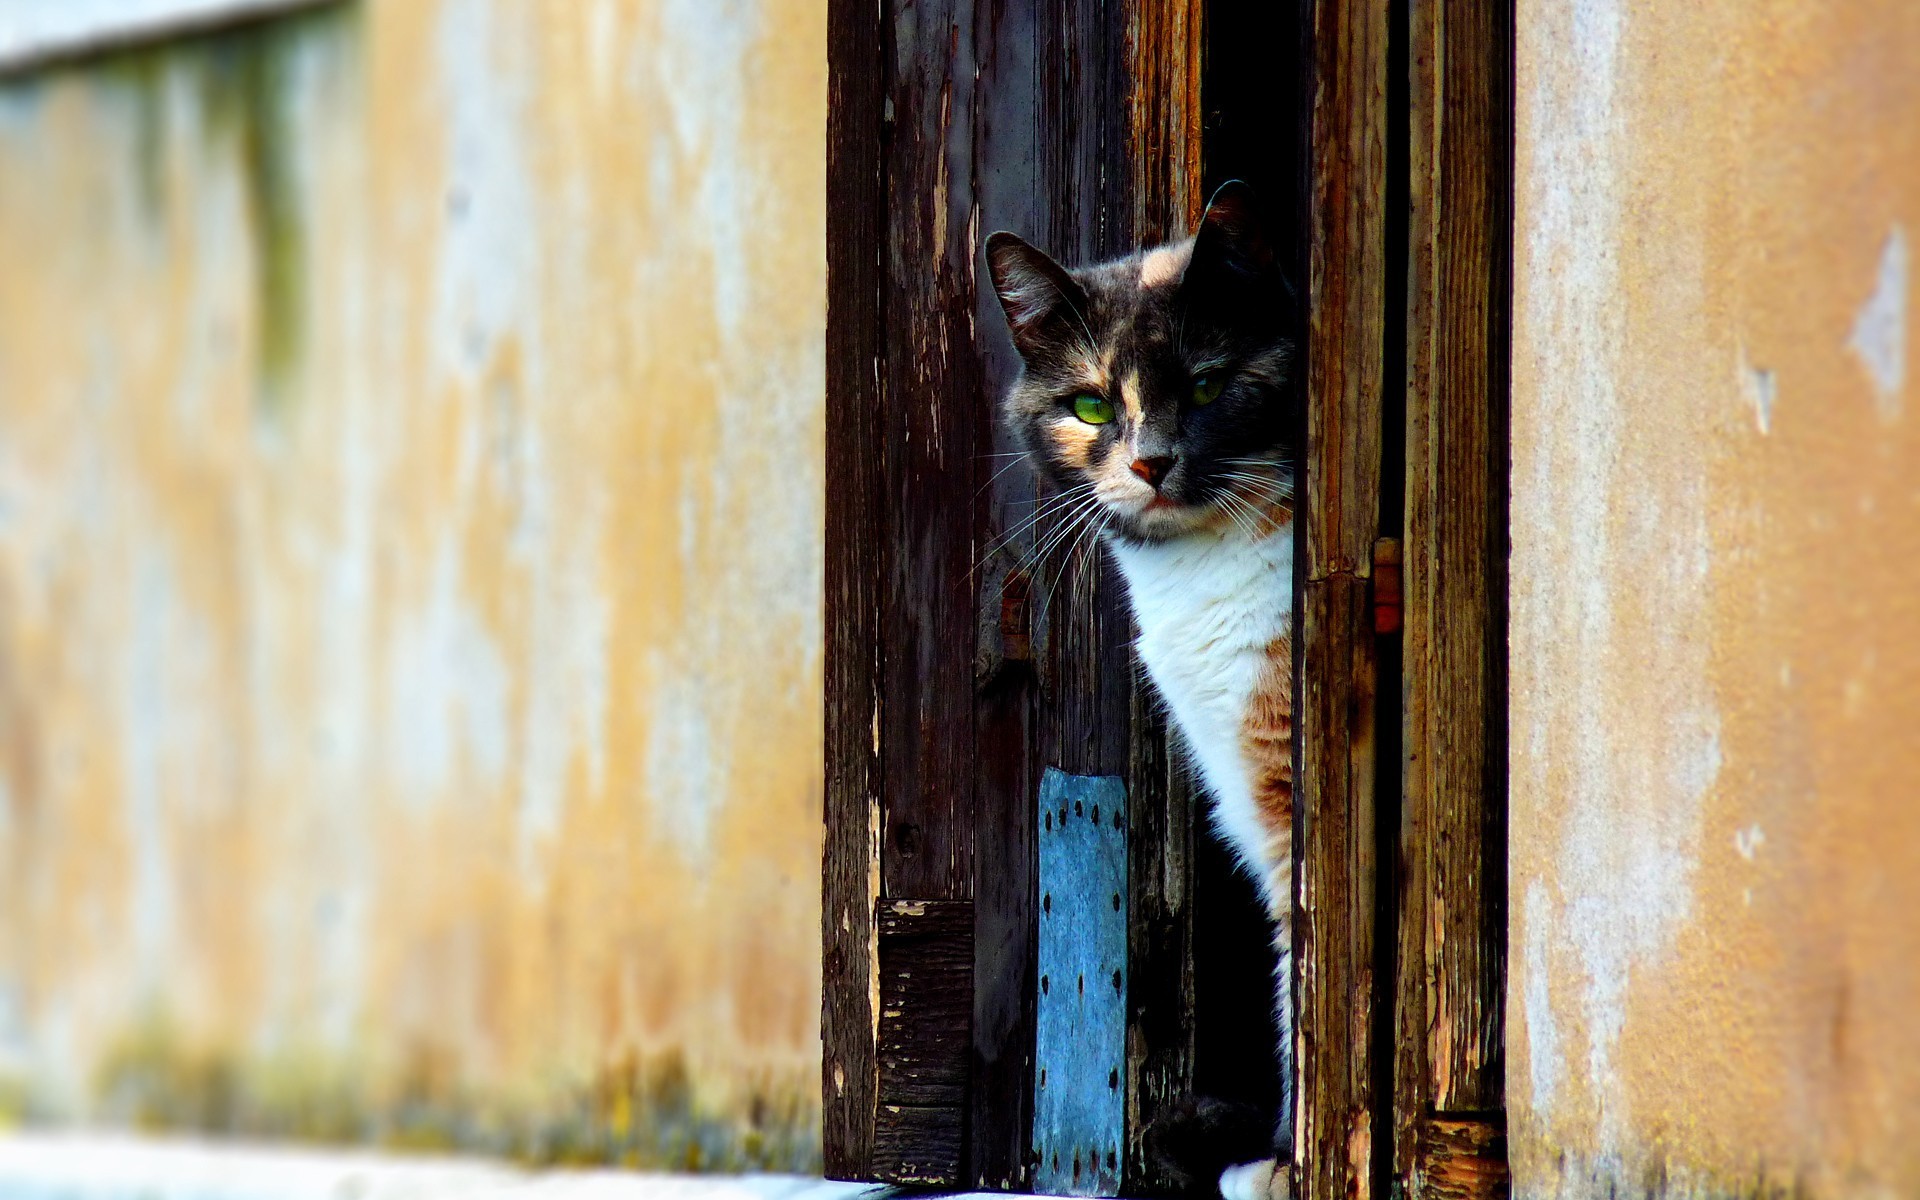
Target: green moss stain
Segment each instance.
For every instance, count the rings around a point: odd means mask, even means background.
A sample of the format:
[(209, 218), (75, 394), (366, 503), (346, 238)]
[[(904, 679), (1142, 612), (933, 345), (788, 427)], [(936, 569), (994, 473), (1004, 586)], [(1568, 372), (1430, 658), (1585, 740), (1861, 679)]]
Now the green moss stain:
[[(142, 205), (160, 228), (168, 200), (168, 153), (177, 145), (200, 157), (184, 165), (190, 172), (229, 157), (240, 174), (253, 250), (255, 306), (259, 332), (257, 400), (264, 415), (276, 415), (293, 396), (305, 349), (311, 290), (309, 221), (304, 132), (330, 116), (341, 116), (357, 77), (361, 17), (356, 4), (342, 3), (65, 61), (7, 81), (3, 90), (27, 101), (48, 88), (66, 86), (87, 89), (124, 114), (134, 131), (135, 175)], [(182, 109), (168, 102), (177, 87), (197, 100), (198, 126), (188, 131), (170, 128)]]
[[(459, 1079), (455, 1056), (442, 1048), (417, 1047), (381, 1087), (371, 1071), (320, 1051), (244, 1060), (186, 1038), (163, 1016), (130, 1031), (102, 1060), (96, 1075), (95, 1104), (99, 1115), (115, 1124), (152, 1132), (189, 1132), (347, 1144), (373, 1144), (402, 1153), (474, 1152), (511, 1159), (533, 1167), (624, 1166), (638, 1169), (723, 1172), (770, 1171), (818, 1173), (820, 1150), (812, 1078), (762, 1078), (723, 1104), (704, 1095), (678, 1052), (621, 1056), (579, 1083), (551, 1088), (509, 1105)], [(22, 1090), (15, 1111), (29, 1111), (30, 1096)]]

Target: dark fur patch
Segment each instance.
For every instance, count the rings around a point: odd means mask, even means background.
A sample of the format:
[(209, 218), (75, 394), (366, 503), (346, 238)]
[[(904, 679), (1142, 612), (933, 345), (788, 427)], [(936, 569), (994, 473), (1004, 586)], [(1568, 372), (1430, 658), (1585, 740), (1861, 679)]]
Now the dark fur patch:
[(1225, 1168), (1273, 1156), (1272, 1116), (1250, 1106), (1204, 1097), (1188, 1097), (1174, 1103), (1150, 1124), (1145, 1137), (1148, 1156), (1177, 1186), (1183, 1196), (1218, 1197), (1219, 1177)]

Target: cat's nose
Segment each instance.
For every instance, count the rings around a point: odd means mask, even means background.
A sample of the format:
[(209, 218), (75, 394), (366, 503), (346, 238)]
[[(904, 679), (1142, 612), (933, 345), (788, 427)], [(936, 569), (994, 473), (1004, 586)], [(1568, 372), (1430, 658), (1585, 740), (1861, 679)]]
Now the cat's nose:
[(1158, 490), (1162, 481), (1174, 466), (1177, 460), (1175, 456), (1154, 456), (1135, 459), (1131, 465), (1132, 472)]

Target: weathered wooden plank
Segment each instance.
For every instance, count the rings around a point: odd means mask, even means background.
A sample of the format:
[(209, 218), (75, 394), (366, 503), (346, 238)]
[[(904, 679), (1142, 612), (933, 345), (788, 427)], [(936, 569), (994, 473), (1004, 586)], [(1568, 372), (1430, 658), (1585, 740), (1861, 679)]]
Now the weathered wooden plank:
[(1376, 749), (1374, 739), (1375, 642), (1366, 579), (1343, 574), (1308, 583), (1303, 599), (1300, 703), (1296, 706), (1302, 726), (1301, 880), (1296, 923), (1299, 1083), (1296, 1129), (1296, 1196), (1371, 1196), (1371, 1165), (1375, 1105), (1370, 1036), (1376, 992), (1373, 949), (1376, 872), (1373, 817)]
[[(1025, 469), (1003, 474), (992, 404), (1017, 367), (978, 262), (980, 240), (994, 228), (1016, 228), (1068, 261), (1089, 261), (1182, 231), (1197, 212), (1199, 0), (1132, 0), (1121, 13), (1089, 0), (1040, 7), (893, 0), (869, 7), (835, 2), (832, 17), (833, 154), (830, 386), (836, 411), (829, 465), (838, 505), (829, 509), (829, 866), (827, 1067), (829, 1164), (864, 1163), (867, 1178), (931, 1169), (902, 1139), (918, 1128), (946, 1144), (926, 1075), (880, 1077), (872, 1059), (874, 1010), (873, 903), (893, 897), (974, 901), (972, 1022), (963, 1157), (973, 1186), (1020, 1188), (1031, 1178), (1035, 847), (1030, 819), (1041, 766), (1129, 778), (1129, 803), (1160, 818), (1141, 825), (1172, 840), (1145, 849), (1157, 864), (1185, 863), (1192, 815), (1183, 791), (1171, 811), (1163, 732), (1132, 663), (1124, 598), (1089, 543), (1040, 563), (1026, 561), (1040, 528), (988, 562), (978, 552), (1029, 514), (1036, 490)], [(1148, 1079), (1147, 1098), (1184, 1094), (1190, 1075), (1189, 911), (1176, 887), (1173, 906), (1144, 906), (1164, 988), (1141, 996), (1131, 1012), (1168, 1036), (1138, 1039), (1129, 1071)], [(859, 346), (844, 325), (857, 311), (866, 323)], [(867, 289), (857, 304), (839, 297), (843, 283)], [(871, 1126), (878, 1121), (886, 1151), (876, 1157)], [(864, 1111), (869, 1127), (864, 1144), (852, 1130)]]
[(1131, 224), (1134, 237), (1141, 242), (1159, 242), (1184, 237), (1197, 224), (1205, 198), (1202, 192), (1202, 49), (1205, 43), (1203, 0), (1134, 0), (1127, 11), (1128, 83), (1128, 158), (1133, 170)]
[(869, 1179), (873, 1165), (872, 1135), (876, 1097), (874, 905), (878, 897), (881, 696), (877, 688), (882, 643), (878, 622), (880, 553), (885, 529), (877, 449), (881, 441), (880, 382), (885, 280), (881, 265), (884, 193), (879, 132), (884, 114), (884, 35), (876, 4), (834, 0), (829, 7), (826, 398), (825, 661), (825, 770), (823, 896), (823, 1147), (826, 1173), (835, 1178)]
[(1195, 908), (1195, 838), (1207, 836), (1197, 828), (1196, 790), (1183, 767), (1169, 754), (1154, 697), (1144, 686), (1136, 692), (1134, 749), (1128, 770), (1129, 871), (1128, 876), (1128, 952), (1130, 965), (1126, 1072), (1126, 1140), (1122, 1184), (1127, 1194), (1161, 1194), (1173, 1186), (1148, 1153), (1146, 1134), (1155, 1118), (1193, 1091), (1196, 1037)]
[(1034, 1008), (1036, 858), (1031, 817), (1037, 792), (1030, 764), (1034, 685), (1025, 639), (1025, 577), (1017, 575), (1007, 593), (1007, 628), (994, 624), (995, 653), (1001, 660), (982, 688), (975, 708), (979, 751), (975, 819), (976, 858), (969, 1178), (974, 1188), (1010, 1190), (1027, 1186), (1030, 1168), (1031, 1090)]
[(954, 1119), (954, 1109), (944, 1106), (882, 1105), (879, 1110), (873, 1151), (874, 1177), (898, 1185), (951, 1188), (964, 1169), (964, 1126)]
[[(1193, 880), (1197, 811), (1191, 779), (1168, 751), (1164, 719), (1150, 686), (1135, 673), (1129, 700), (1130, 734), (1126, 767), (1129, 827), (1127, 1044), (1122, 1086), (1126, 1108), (1121, 1184), (1129, 1194), (1166, 1192), (1172, 1185), (1148, 1153), (1146, 1134), (1155, 1119), (1194, 1090), (1196, 998)], [(1128, 117), (1125, 164), (1131, 175), (1131, 236), (1138, 245), (1184, 238), (1197, 223), (1205, 200), (1202, 74), (1209, 31), (1204, 0), (1137, 0), (1128, 10)]]
[(1300, 514), (1302, 591), (1297, 714), (1300, 741), (1299, 904), (1296, 922), (1299, 1090), (1294, 1194), (1313, 1197), (1366, 1197), (1372, 1195), (1375, 1106), (1371, 1031), (1377, 984), (1373, 977), (1377, 870), (1374, 826), (1376, 646), (1368, 584), (1380, 519), (1384, 345), (1388, 0), (1316, 0), (1315, 26), (1308, 402), (1303, 457), (1304, 506)]
[[(1395, 1071), (1395, 1175), (1418, 1193), (1454, 1176), (1418, 1168), (1435, 1114), (1498, 1112), (1504, 1103), (1505, 853), (1505, 478), (1510, 255), (1512, 6), (1509, 0), (1455, 0), (1413, 6), (1410, 34), (1409, 236), (1406, 448), (1404, 800), (1400, 844), (1406, 871), (1400, 899)], [(1460, 1178), (1485, 1181), (1488, 1173), (1463, 1167)]]
[(971, 902), (946, 900), (882, 900), (876, 915), (879, 963), (878, 1077), (880, 1102), (878, 1123), (884, 1130), (893, 1107), (945, 1108), (956, 1127), (964, 1127), (969, 1071), (974, 916)]
[(1410, 1194), (1436, 1200), (1506, 1200), (1511, 1191), (1505, 1123), (1499, 1114), (1478, 1118), (1421, 1118), (1417, 1123), (1417, 1165)]
[(971, 0), (891, 5), (886, 122), (884, 260), (886, 292), (882, 452), (889, 531), (881, 587), (881, 624), (889, 648), (880, 666), (883, 693), (898, 716), (879, 726), (887, 782), (883, 790), (882, 896), (970, 899), (973, 887), (971, 780), (975, 758), (972, 677), (975, 619), (972, 583), (972, 480), (986, 421), (973, 399), (981, 394), (973, 323), (964, 319), (974, 297), (972, 108), (975, 83), (972, 40), (960, 35), (974, 20)]
[[(970, 1178), (977, 1187), (1018, 1188), (1030, 1184), (1037, 888), (1033, 812), (1043, 765), (1113, 774), (1123, 769), (1129, 745), (1127, 633), (1119, 596), (1109, 589), (1090, 540), (1073, 556), (1064, 544), (1039, 562), (1033, 552), (1053, 526), (1044, 522), (977, 566), (975, 853), (976, 940), (975, 1079), (968, 1144)], [(1109, 12), (1087, 3), (1034, 6), (979, 5), (961, 36), (973, 38), (980, 77), (970, 110), (978, 213), (966, 233), (977, 243), (996, 227), (1018, 230), (1070, 261), (1109, 253), (1126, 235), (1124, 140), (1125, 45)], [(1030, 470), (983, 454), (976, 458), (976, 555), (1024, 523), (1040, 496)], [(971, 408), (985, 423), (1018, 366), (983, 270), (973, 298), (983, 388)], [(996, 424), (983, 427), (982, 446), (1004, 456), (1017, 447)]]
[(1119, 1194), (1125, 1123), (1126, 995), (1128, 959), (1126, 790), (1121, 778), (1076, 776), (1049, 768), (1043, 778), (1039, 798), (1039, 947), (1033, 1146), (1039, 1161), (1033, 1180), (1036, 1190), (1056, 1195), (1111, 1196)]

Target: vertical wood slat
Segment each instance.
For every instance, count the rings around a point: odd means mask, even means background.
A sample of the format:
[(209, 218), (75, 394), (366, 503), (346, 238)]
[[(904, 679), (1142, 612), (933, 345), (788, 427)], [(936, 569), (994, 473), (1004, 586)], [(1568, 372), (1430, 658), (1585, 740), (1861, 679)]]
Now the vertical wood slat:
[(1385, 317), (1388, 0), (1316, 0), (1314, 11), (1315, 88), (1311, 140), (1312, 198), (1307, 422), (1302, 462), (1305, 501), (1300, 512), (1302, 586), (1296, 709), (1300, 743), (1298, 826), (1300, 863), (1296, 923), (1298, 1096), (1293, 1194), (1305, 1197), (1370, 1197), (1376, 1103), (1372, 1054), (1376, 885), (1374, 723), (1377, 657), (1368, 584), (1380, 520)]
[[(1121, 1173), (1124, 1194), (1163, 1193), (1174, 1185), (1148, 1152), (1146, 1133), (1162, 1112), (1192, 1092), (1195, 1060), (1195, 989), (1192, 872), (1196, 817), (1194, 787), (1168, 750), (1164, 717), (1149, 686), (1129, 669), (1128, 822), (1128, 961), (1124, 1160)], [(1124, 162), (1130, 174), (1132, 243), (1147, 244), (1183, 238), (1196, 226), (1203, 206), (1201, 77), (1205, 0), (1133, 0), (1128, 9), (1128, 124)]]
[(825, 491), (825, 771), (823, 873), (823, 1151), (827, 1176), (861, 1180), (871, 1176), (877, 1080), (875, 1001), (878, 985), (874, 919), (879, 883), (879, 554), (884, 528), (881, 478), (872, 449), (881, 441), (880, 383), (884, 351), (883, 184), (879, 130), (884, 105), (884, 40), (878, 4), (835, 0), (828, 13), (829, 71)]
[(1182, 238), (1196, 226), (1206, 197), (1202, 195), (1202, 112), (1201, 79), (1204, 0), (1136, 0), (1128, 9), (1129, 93), (1128, 159), (1132, 167), (1132, 233), (1141, 244)]
[(1409, 281), (1405, 572), (1404, 803), (1400, 842), (1406, 872), (1400, 899), (1396, 1023), (1395, 1173), (1412, 1195), (1493, 1196), (1505, 1189), (1505, 1172), (1488, 1165), (1504, 1155), (1502, 1129), (1505, 948), (1505, 476), (1510, 257), (1512, 0), (1426, 0), (1411, 6)]
[(888, 531), (881, 584), (882, 694), (898, 716), (882, 720), (879, 729), (884, 770), (881, 895), (889, 899), (963, 899), (972, 897), (974, 710), (971, 681), (975, 640), (971, 486), (987, 422), (979, 407), (980, 366), (972, 327), (964, 318), (972, 303), (976, 248), (970, 239), (976, 150), (972, 123), (974, 71), (971, 0), (931, 0), (895, 7), (886, 39), (892, 50), (886, 101), (884, 267), (886, 291), (882, 453)]
[[(882, 760), (879, 971), (883, 1000), (878, 1024), (881, 1060), (875, 1118), (873, 1177), (898, 1184), (954, 1187), (965, 1183), (975, 983), (974, 897), (976, 708), (972, 687), (976, 626), (973, 558), (975, 474), (990, 425), (980, 405), (981, 369), (973, 324), (964, 319), (974, 300), (976, 138), (973, 0), (930, 0), (886, 6), (887, 85), (877, 137), (884, 139), (885, 217), (882, 253), (885, 293), (881, 452), (886, 520), (880, 595), (882, 713), (877, 732)], [(951, 927), (934, 936), (914, 932), (936, 913)], [(888, 1068), (895, 1054), (921, 1066), (918, 1078)]]

